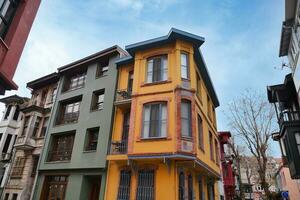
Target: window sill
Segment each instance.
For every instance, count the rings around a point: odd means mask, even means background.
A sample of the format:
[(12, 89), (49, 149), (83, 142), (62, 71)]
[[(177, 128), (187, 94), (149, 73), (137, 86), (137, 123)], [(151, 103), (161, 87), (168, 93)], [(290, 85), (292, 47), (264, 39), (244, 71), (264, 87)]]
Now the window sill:
[(99, 75), (94, 78), (98, 79), (108, 76), (107, 74), (103, 75)]
[(69, 89), (65, 91), (62, 91), (61, 93), (62, 95), (67, 93), (81, 89), (85, 87), (86, 86), (82, 86), (82, 87), (75, 88), (73, 89)]
[(95, 153), (97, 151), (95, 150), (84, 150), (83, 153)]
[(95, 112), (104, 110), (103, 109), (103, 108), (101, 109), (91, 109), (90, 112)]
[(69, 163), (72, 161), (70, 160), (65, 160), (61, 161), (46, 161), (45, 164), (54, 164), (65, 163)]
[(66, 123), (59, 124), (55, 124), (54, 127), (59, 127), (67, 125), (73, 125), (79, 122), (77, 120), (76, 122)]
[(188, 136), (181, 136), (181, 139), (187, 141), (193, 141), (193, 138)]
[(192, 80), (189, 78), (182, 78), (181, 76), (181, 80), (185, 82), (190, 82)]
[(204, 147), (203, 149), (201, 146), (198, 146), (198, 149), (203, 153), (205, 153)]
[(154, 137), (150, 138), (140, 138), (136, 141), (139, 142), (155, 141), (160, 141), (169, 140), (172, 138), (166, 137)]
[(149, 83), (143, 83), (142, 82), (141, 87), (151, 86), (154, 85), (165, 84), (173, 82), (170, 80), (163, 80), (165, 81), (160, 81)]

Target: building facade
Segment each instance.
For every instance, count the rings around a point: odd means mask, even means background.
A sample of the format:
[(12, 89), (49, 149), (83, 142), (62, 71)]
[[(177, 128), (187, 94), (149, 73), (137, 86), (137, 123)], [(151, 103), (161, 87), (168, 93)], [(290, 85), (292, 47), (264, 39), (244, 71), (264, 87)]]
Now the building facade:
[(38, 178), (35, 184), (35, 191), (33, 195), (33, 199), (70, 199), (74, 200), (79, 199), (85, 199), (94, 200), (103, 199), (106, 179), (106, 158), (111, 129), (111, 123), (113, 112), (113, 106), (117, 76), (117, 70), (115, 61), (127, 53), (117, 46), (114, 46), (87, 57), (64, 66), (58, 69), (59, 79), (56, 101), (54, 102), (45, 141), (44, 149), (39, 162)]
[(281, 193), (284, 192), (288, 192), (289, 198), (289, 200), (295, 200), (299, 199), (300, 195), (300, 180), (295, 180), (291, 179), (290, 173), (288, 167), (285, 167), (283, 164), (278, 170), (275, 176), (276, 182), (276, 187), (277, 191)]
[(32, 89), (32, 96), (30, 100), (20, 106), (20, 110), (22, 113), (22, 118), (20, 127), (16, 132), (17, 137), (15, 142), (12, 160), (12, 164), (8, 174), (8, 179), (5, 185), (3, 196), (5, 200), (29, 200), (30, 198), (33, 187), (36, 177), (37, 164), (44, 144), (44, 140), (51, 110), (55, 97), (58, 79), (58, 73), (54, 73), (27, 83), (27, 88)]
[(29, 33), (33, 22), (40, 4), (40, 0), (2, 0), (0, 3), (0, 18), (1, 16), (0, 25), (0, 94), (3, 95), (7, 89), (8, 90), (17, 89), (17, 85), (12, 80), (24, 47)]
[(297, 147), (300, 143), (300, 114), (299, 107), (300, 97), (299, 99), (300, 91), (300, 61), (299, 57), (300, 49), (300, 1), (296, 0), (285, 0), (285, 17), (282, 26), (279, 55), (281, 57), (287, 57), (289, 63), (284, 65), (289, 67), (292, 73), (287, 75), (286, 76), (283, 84), (273, 85), (267, 87), (268, 93), (268, 98), (269, 102), (274, 104), (278, 120), (280, 130), (272, 135), (273, 139), (279, 142), (281, 148), (284, 164), (288, 166), (290, 170), (290, 174), (293, 179), (300, 179), (300, 149)]
[(225, 200), (233, 200), (235, 196), (235, 175), (233, 167), (233, 159), (234, 159), (233, 155), (230, 150), (230, 148), (228, 145), (230, 141), (231, 133), (229, 132), (219, 132), (220, 144), (220, 153), (222, 170), (222, 174), (223, 184), (224, 188)]
[(205, 38), (172, 28), (168, 35), (127, 46), (126, 49), (130, 55), (117, 61), (118, 73), (118, 81), (115, 102), (114, 101), (115, 110), (110, 151), (107, 157), (108, 165), (105, 199), (133, 200), (174, 199), (182, 200), (186, 199), (190, 200), (195, 199), (200, 200), (207, 199), (211, 200), (220, 198), (217, 181), (220, 177), (220, 165), (218, 136), (216, 127), (215, 108), (220, 106), (199, 47), (204, 43)]
[(0, 163), (1, 168), (0, 170), (1, 174), (0, 187), (1, 189), (0, 198), (3, 194), (3, 189), (7, 182), (12, 161), (14, 150), (13, 146), (14, 146), (17, 135), (22, 123), (23, 115), (20, 110), (20, 106), (27, 102), (29, 99), (15, 95), (11, 96), (0, 99), (0, 102), (5, 104), (5, 108), (4, 113), (0, 122)]

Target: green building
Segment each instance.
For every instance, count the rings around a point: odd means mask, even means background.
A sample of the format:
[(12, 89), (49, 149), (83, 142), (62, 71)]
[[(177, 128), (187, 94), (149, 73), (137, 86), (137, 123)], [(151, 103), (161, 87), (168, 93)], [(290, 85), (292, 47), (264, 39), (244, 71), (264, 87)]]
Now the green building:
[(64, 66), (58, 69), (59, 79), (57, 94), (53, 107), (46, 136), (44, 149), (39, 162), (38, 178), (35, 184), (35, 190), (33, 195), (33, 199), (64, 199), (73, 200), (80, 199), (84, 200), (89, 199), (103, 199), (104, 193), (106, 174), (106, 158), (111, 128), (111, 123), (113, 112), (113, 106), (117, 77), (117, 72), (115, 61), (127, 53), (118, 46), (114, 46), (97, 53)]

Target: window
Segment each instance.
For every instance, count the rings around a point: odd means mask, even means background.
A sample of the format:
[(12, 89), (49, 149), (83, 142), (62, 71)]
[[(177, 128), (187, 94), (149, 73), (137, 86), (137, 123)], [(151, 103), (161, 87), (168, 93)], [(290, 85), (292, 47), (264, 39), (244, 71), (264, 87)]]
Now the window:
[(42, 93), (42, 95), (40, 105), (42, 107), (44, 107), (45, 103), (47, 99), (47, 92), (45, 89)]
[(138, 173), (138, 182), (136, 196), (136, 200), (154, 200), (154, 170), (140, 170)]
[(149, 138), (166, 137), (167, 127), (167, 103), (149, 103), (151, 104), (146, 104), (144, 105), (143, 118), (143, 127), (142, 138)]
[(17, 121), (19, 116), (20, 110), (19, 104), (18, 106), (17, 104), (15, 112), (13, 116), (13, 120), (16, 120)]
[(211, 101), (209, 96), (207, 94), (207, 113), (210, 120), (212, 120), (211, 107)]
[(17, 157), (15, 161), (14, 166), (12, 170), (11, 177), (14, 178), (22, 178), (24, 168), (25, 164), (25, 157)]
[(4, 40), (5, 37), (9, 29), (9, 27), (13, 19), (18, 6), (19, 0), (4, 0), (0, 1), (0, 37)]
[(85, 151), (95, 151), (97, 149), (98, 139), (99, 131), (99, 127), (95, 127), (97, 128), (91, 128), (87, 130), (86, 140)]
[(192, 128), (191, 119), (191, 102), (187, 100), (182, 100), (181, 105), (181, 135), (184, 137), (192, 137), (192, 131), (191, 126)]
[(296, 132), (295, 135), (296, 142), (299, 156), (300, 154), (300, 132)]
[(198, 144), (200, 149), (204, 151), (204, 146), (203, 131), (203, 123), (202, 119), (198, 113), (197, 117), (198, 131)]
[(46, 195), (41, 199), (58, 200), (64, 200), (66, 188), (67, 186), (67, 181), (68, 177), (66, 176), (46, 176), (45, 179), (44, 187), (44, 191), (42, 194)]
[(9, 117), (12, 106), (13, 105), (8, 105), (7, 108), (4, 118), (4, 120), (8, 119), (8, 117)]
[(189, 175), (188, 176), (188, 200), (193, 200), (193, 179), (191, 174)]
[(210, 131), (209, 133), (209, 138), (210, 152), (210, 159), (213, 160), (214, 160), (213, 144), (213, 142), (212, 134)]
[(104, 103), (104, 96), (105, 90), (103, 90), (105, 89), (93, 92), (92, 103), (91, 110), (99, 110), (103, 109)]
[(6, 193), (5, 196), (4, 200), (8, 200), (9, 198), (9, 193)]
[(32, 156), (33, 162), (31, 176), (32, 177), (34, 177), (36, 174), (38, 163), (39, 159), (39, 155), (34, 155)]
[(199, 200), (204, 200), (205, 198), (205, 194), (203, 190), (203, 184), (201, 175), (198, 179), (199, 194)]
[(97, 79), (99, 77), (106, 76), (108, 74), (109, 64), (109, 59), (104, 59), (106, 60), (103, 60), (99, 62), (97, 68), (96, 75)]
[(29, 124), (30, 118), (30, 116), (26, 116), (24, 121), (24, 125), (23, 130), (21, 136), (25, 136), (25, 135), (27, 132)]
[(37, 135), (40, 125), (41, 117), (38, 117), (37, 115), (36, 120), (34, 125), (33, 134), (32, 132), (32, 137), (37, 137)]
[(78, 121), (79, 115), (80, 105), (80, 101), (75, 101), (77, 102), (63, 103), (62, 106), (61, 112), (60, 119), (57, 124), (61, 124), (76, 123)]
[(82, 73), (80, 73), (73, 76), (66, 80), (65, 91), (78, 89), (84, 87), (86, 79), (86, 72)]
[(197, 83), (196, 88), (197, 92), (196, 90), (198, 96), (200, 99), (200, 101), (202, 97), (201, 94), (202, 92), (200, 91), (202, 90), (201, 87), (201, 79), (198, 73), (196, 71), (196, 77), (197, 75), (196, 79), (197, 77), (196, 81), (196, 85)]
[(186, 79), (190, 78), (189, 77), (189, 67), (188, 58), (188, 54), (184, 52), (182, 52), (181, 55), (181, 78)]
[(12, 199), (13, 200), (17, 200), (18, 194), (16, 193), (14, 193)]
[(147, 76), (146, 81), (147, 83), (151, 83), (156, 82), (163, 81), (167, 80), (168, 67), (167, 66), (167, 57), (168, 56), (165, 55), (161, 56), (153, 57), (147, 60)]
[(47, 129), (49, 121), (49, 117), (45, 117), (43, 123), (43, 124), (41, 132), (40, 137), (44, 137), (46, 134)]
[(214, 185), (214, 184), (211, 180), (209, 181), (213, 183), (208, 183), (207, 185), (208, 199), (209, 200), (215, 200)]
[(6, 138), (6, 140), (2, 151), (3, 153), (7, 153), (11, 142), (12, 136), (11, 134), (8, 134)]
[(49, 102), (49, 103), (53, 103), (55, 100), (57, 93), (57, 88), (56, 87), (54, 88), (53, 89), (52, 93), (50, 97), (51, 98)]
[(130, 71), (128, 75), (128, 82), (127, 91), (131, 96), (133, 85), (133, 77), (134, 79), (133, 71)]
[(179, 200), (184, 200), (185, 198), (185, 181), (184, 172), (181, 171), (179, 174), (179, 193), (178, 191), (179, 196)]
[(220, 160), (219, 155), (219, 151), (218, 142), (216, 138), (215, 140), (215, 149), (216, 159), (216, 163), (219, 164)]
[(121, 170), (120, 174), (120, 178), (118, 191), (118, 195), (117, 200), (129, 200), (130, 198), (130, 192), (131, 176), (131, 172), (127, 170)]
[(72, 151), (73, 147), (74, 138), (74, 134), (69, 134), (67, 135), (61, 135), (53, 136), (51, 152), (50, 150), (49, 155), (49, 161), (67, 161), (71, 160)]

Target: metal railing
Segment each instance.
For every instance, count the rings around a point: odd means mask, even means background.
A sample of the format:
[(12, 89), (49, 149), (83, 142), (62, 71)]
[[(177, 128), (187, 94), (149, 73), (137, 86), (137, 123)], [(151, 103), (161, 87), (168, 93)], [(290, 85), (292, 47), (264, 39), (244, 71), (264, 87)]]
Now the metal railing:
[(116, 93), (116, 101), (120, 101), (127, 100), (131, 99), (131, 90), (118, 90)]
[(284, 110), (286, 111), (282, 111), (279, 115), (279, 123), (281, 124), (285, 122), (287, 122), (300, 121), (300, 112), (299, 110), (295, 111), (294, 111)]
[(49, 159), (47, 160), (52, 161), (67, 161), (71, 160), (72, 150), (73, 149), (65, 149), (67, 150), (63, 150), (51, 151), (49, 153)]
[(63, 115), (61, 120), (60, 120), (59, 124), (63, 124), (74, 123), (78, 121), (79, 116), (79, 112), (74, 112), (72, 113), (67, 113)]
[(110, 154), (126, 154), (127, 152), (127, 147), (128, 141), (126, 140), (122, 140), (120, 141), (112, 141), (111, 144)]

